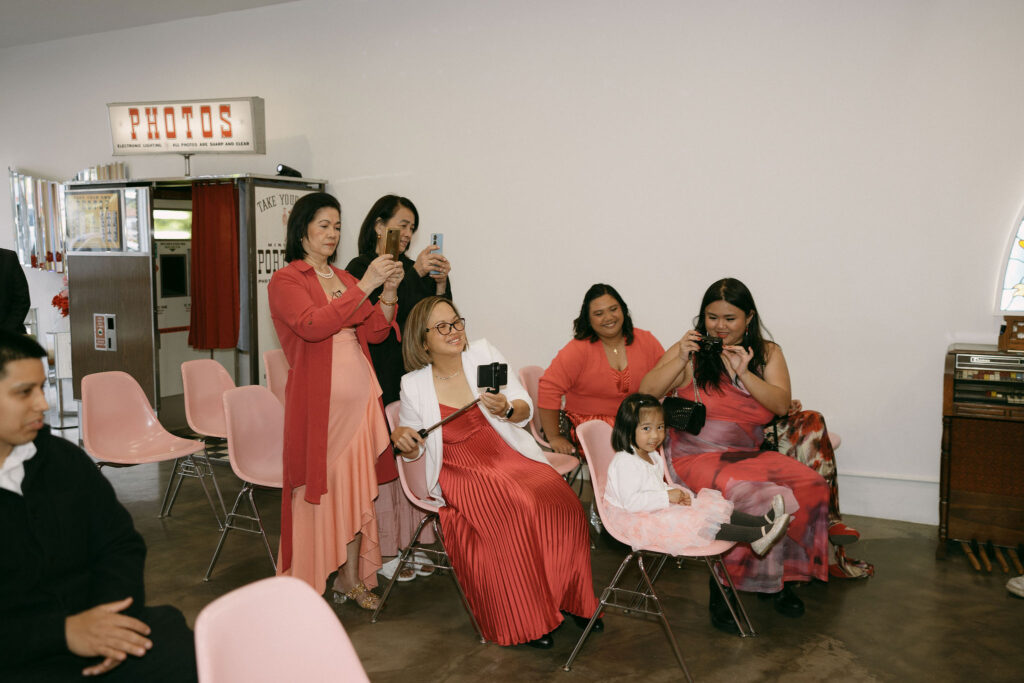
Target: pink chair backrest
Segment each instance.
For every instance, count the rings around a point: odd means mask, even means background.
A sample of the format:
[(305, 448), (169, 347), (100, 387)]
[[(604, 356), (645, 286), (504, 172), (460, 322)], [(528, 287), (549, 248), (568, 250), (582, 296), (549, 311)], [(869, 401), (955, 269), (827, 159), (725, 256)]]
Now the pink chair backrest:
[(82, 400), (81, 423), (82, 436), (85, 449), (94, 457), (105, 461), (129, 464), (131, 460), (125, 459), (126, 445), (151, 439), (154, 433), (162, 435), (166, 434), (140, 385), (127, 373), (120, 371), (109, 371), (84, 376), (81, 383)]
[(592, 420), (581, 424), (576, 428), (576, 432), (582, 446), (589, 470), (594, 491), (594, 498), (599, 510), (603, 510), (604, 502), (604, 493), (608, 468), (615, 455), (611, 445), (611, 439), (612, 427), (602, 420)]
[(223, 394), (222, 409), (225, 414), (229, 461), (236, 475), (245, 481), (262, 486), (281, 488), (283, 476), (283, 452), (284, 408), (274, 395), (266, 388), (259, 385), (253, 385), (231, 389)]
[(368, 680), (361, 663), (340, 621), (327, 602), (306, 583), (293, 577), (281, 576), (264, 579), (239, 588), (211, 602), (198, 615), (195, 625), (195, 639), (198, 676), (201, 683), (234, 683), (238, 681), (304, 681), (317, 682), (340, 681), (363, 682)]
[[(396, 454), (396, 460), (399, 477), (405, 495), (413, 505), (423, 510), (430, 512), (436, 511), (440, 506), (431, 499), (426, 480), (426, 457), (422, 455), (417, 460), (407, 461)], [(398, 417), (400, 405), (398, 400), (385, 406), (385, 414), (389, 423), (393, 429), (398, 426)]]
[(529, 424), (531, 432), (535, 439), (544, 447), (550, 447), (548, 441), (544, 439), (541, 420), (538, 405), (538, 396), (539, 380), (544, 372), (544, 368), (534, 365), (520, 367), (519, 374), (520, 382), (526, 390), (534, 407), (532, 416)]
[(283, 405), (285, 401), (285, 392), (290, 367), (282, 349), (273, 349), (263, 353), (264, 368), (267, 380), (267, 386), (279, 400)]
[(198, 359), (182, 363), (181, 370), (183, 383), (186, 418), (190, 428), (199, 435), (226, 438), (226, 431), (222, 397), (226, 391), (235, 388), (235, 384), (226, 370), (218, 361), (211, 359)]

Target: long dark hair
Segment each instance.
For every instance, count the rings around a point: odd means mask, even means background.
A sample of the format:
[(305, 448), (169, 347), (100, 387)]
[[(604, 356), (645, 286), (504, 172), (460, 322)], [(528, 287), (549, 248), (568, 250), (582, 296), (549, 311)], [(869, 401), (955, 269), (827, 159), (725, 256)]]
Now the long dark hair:
[(640, 412), (645, 409), (652, 409), (663, 410), (660, 402), (652, 395), (640, 393), (633, 393), (626, 397), (619, 406), (615, 419), (611, 439), (612, 446), (615, 451), (623, 451), (634, 454), (636, 429), (640, 421)]
[[(747, 316), (751, 316), (740, 345), (753, 350), (753, 356), (748, 365), (748, 370), (763, 378), (763, 370), (766, 363), (767, 340), (771, 340), (771, 335), (763, 325), (750, 291), (742, 282), (734, 278), (723, 278), (710, 286), (704, 294), (699, 313), (694, 322), (694, 329), (703, 335), (707, 335), (705, 315), (708, 306), (717, 301), (724, 301), (740, 309)], [(725, 372), (724, 362), (718, 352), (697, 352), (694, 357), (694, 377), (698, 387), (703, 389), (718, 388)]]
[(387, 223), (397, 212), (401, 208), (406, 208), (414, 214), (414, 222), (412, 228), (413, 233), (417, 232), (419, 221), (419, 214), (414, 204), (407, 198), (395, 195), (386, 195), (377, 200), (371, 208), (363, 221), (358, 237), (357, 246), (359, 254), (376, 253), (376, 245), (378, 238), (375, 227), (378, 220)]
[[(302, 260), (307, 254), (300, 241), (308, 235), (308, 228), (318, 211), (323, 208), (334, 208), (340, 213), (340, 203), (335, 197), (326, 193), (318, 192), (302, 196), (294, 204), (288, 219), (286, 231), (285, 254), (285, 261)], [(335, 259), (337, 253), (337, 247), (327, 260), (331, 264)]]
[(634, 329), (627, 305), (617, 291), (609, 284), (598, 283), (591, 286), (587, 291), (584, 297), (579, 316), (574, 321), (574, 338), (578, 340), (598, 341), (599, 337), (591, 324), (589, 314), (589, 308), (592, 301), (604, 295), (610, 295), (617, 301), (621, 309), (623, 316), (622, 332), (628, 345), (632, 344), (634, 339)]

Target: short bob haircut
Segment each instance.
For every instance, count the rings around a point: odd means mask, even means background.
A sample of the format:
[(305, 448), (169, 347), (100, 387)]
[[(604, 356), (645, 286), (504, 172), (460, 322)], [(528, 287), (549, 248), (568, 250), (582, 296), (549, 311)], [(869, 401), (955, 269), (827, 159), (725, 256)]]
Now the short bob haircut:
[(409, 372), (423, 368), (431, 363), (431, 359), (425, 345), (426, 337), (428, 333), (427, 322), (434, 308), (441, 303), (449, 304), (457, 316), (462, 317), (455, 305), (450, 299), (440, 296), (430, 296), (419, 301), (412, 309), (407, 318), (403, 332), (402, 352), (405, 369)]
[(6, 331), (0, 331), (0, 380), (6, 375), (6, 367), (8, 363), (28, 359), (38, 359), (46, 356), (46, 351), (33, 339), (27, 336)]
[(628, 346), (634, 342), (634, 329), (627, 305), (617, 291), (609, 284), (598, 283), (591, 286), (587, 291), (584, 297), (579, 316), (574, 322), (574, 338), (578, 340), (598, 341), (599, 337), (591, 324), (589, 316), (591, 302), (605, 295), (610, 295), (617, 301), (621, 309), (623, 316), (622, 332)]
[(620, 405), (616, 415), (611, 438), (612, 447), (616, 452), (623, 451), (634, 454), (635, 438), (636, 430), (640, 422), (640, 413), (644, 410), (656, 410), (663, 414), (662, 404), (652, 395), (640, 393), (633, 393), (625, 398)]
[[(734, 278), (724, 278), (711, 285), (705, 293), (701, 303), (700, 311), (694, 322), (694, 329), (702, 335), (707, 335), (705, 316), (708, 306), (717, 301), (724, 301), (738, 308), (746, 315), (752, 315), (740, 345), (753, 350), (753, 356), (748, 365), (750, 371), (761, 377), (767, 361), (768, 344), (772, 336), (763, 325), (750, 291), (742, 282)], [(694, 358), (695, 379), (699, 387), (705, 389), (718, 388), (725, 372), (724, 364), (719, 354), (715, 353), (698, 352)]]
[[(340, 203), (335, 197), (326, 193), (318, 192), (303, 196), (296, 201), (289, 216), (286, 232), (285, 253), (285, 262), (301, 260), (307, 255), (301, 240), (308, 235), (309, 226), (313, 221), (316, 214), (321, 208), (333, 208), (341, 212)], [(333, 263), (337, 254), (337, 247), (328, 259), (328, 263)]]
[(386, 224), (397, 212), (401, 208), (405, 208), (411, 211), (415, 217), (412, 227), (413, 234), (417, 231), (419, 222), (419, 214), (414, 204), (407, 198), (395, 195), (387, 195), (377, 200), (368, 213), (363, 222), (358, 236), (357, 247), (360, 255), (369, 254), (375, 254), (378, 237), (376, 230), (376, 224), (378, 220)]

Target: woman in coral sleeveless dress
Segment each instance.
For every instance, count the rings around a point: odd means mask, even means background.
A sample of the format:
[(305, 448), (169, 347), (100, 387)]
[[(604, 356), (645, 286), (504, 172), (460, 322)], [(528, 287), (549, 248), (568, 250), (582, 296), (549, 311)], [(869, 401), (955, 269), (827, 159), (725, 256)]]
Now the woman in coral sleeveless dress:
[[(749, 290), (736, 279), (723, 279), (713, 284), (704, 295), (696, 330), (689, 330), (664, 356), (642, 382), (642, 390), (658, 396), (673, 393), (695, 401), (694, 381), (698, 387), (700, 401), (706, 406), (707, 422), (698, 435), (671, 429), (664, 450), (680, 480), (692, 489), (717, 488), (742, 511), (757, 514), (777, 492), (786, 497), (786, 512), (794, 516), (785, 536), (764, 558), (758, 558), (748, 546), (738, 545), (724, 557), (738, 589), (774, 595), (775, 609), (786, 616), (802, 616), (805, 607), (792, 590), (793, 583), (828, 579), (828, 485), (815, 471), (780, 453), (760, 450), (764, 426), (776, 415), (787, 414), (791, 400), (788, 370), (780, 347), (766, 339)], [(718, 608), (715, 589), (711, 591), (712, 622), (727, 629), (728, 612)], [(722, 340), (721, 350), (701, 346), (706, 334)]]
[[(375, 609), (379, 599), (371, 592), (381, 561), (373, 502), (377, 495), (375, 460), (390, 449), (387, 427), (379, 404), (381, 391), (370, 364), (367, 343), (384, 339), (391, 330), (402, 268), (388, 256), (377, 257), (361, 280), (331, 266), (340, 236), (340, 206), (333, 196), (316, 192), (297, 200), (288, 221), (285, 258), (290, 264), (274, 273), (268, 291), (272, 319), (290, 368), (286, 391), (281, 547), (277, 571), (303, 579), (318, 591), (323, 591), (329, 574), (338, 571), (333, 587), (336, 602), (349, 600), (366, 609)], [(383, 284), (384, 292), (377, 306), (368, 301), (368, 293)]]
[[(449, 300), (433, 296), (418, 303), (408, 317), (402, 351), (409, 371), (402, 380), (399, 426), (391, 437), (404, 458), (426, 457), (427, 483), (433, 497), (445, 503), (439, 513), (446, 546), (454, 569), (485, 638), (502, 645), (526, 644), (541, 648), (552, 647), (551, 633), (563, 620), (563, 611), (584, 625), (599, 603), (593, 594), (588, 536), (581, 503), (562, 478), (552, 469), (531, 437), (521, 427), (531, 416), (530, 400), (511, 370), (500, 394), (487, 393), (475, 387), (477, 366), (506, 361), (485, 339), (466, 344), (465, 323)], [(480, 404), (422, 438), (417, 434), (475, 399), (480, 391)]]

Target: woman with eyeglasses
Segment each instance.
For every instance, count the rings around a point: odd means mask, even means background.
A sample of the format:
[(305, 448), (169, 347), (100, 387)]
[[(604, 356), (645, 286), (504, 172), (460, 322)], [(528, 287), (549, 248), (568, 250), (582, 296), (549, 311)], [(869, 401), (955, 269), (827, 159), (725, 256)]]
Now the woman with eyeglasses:
[[(442, 530), (456, 576), (464, 588), (471, 609), (486, 639), (502, 645), (526, 644), (545, 649), (553, 646), (551, 634), (563, 620), (563, 611), (584, 627), (598, 605), (592, 587), (588, 532), (581, 503), (563, 479), (553, 470), (532, 438), (521, 427), (531, 418), (531, 401), (511, 368), (498, 394), (476, 387), (478, 366), (506, 362), (500, 352), (483, 339), (467, 344), (464, 320), (450, 300), (433, 296), (418, 303), (409, 315), (403, 335), (403, 354), (408, 372), (402, 379), (399, 426), (391, 435), (397, 450), (404, 459), (426, 458), (427, 485), (433, 497), (444, 503), (439, 512)], [(417, 430), (429, 428), (479, 397), (479, 403), (422, 439)]]
[[(393, 330), (398, 288), (404, 269), (387, 254), (374, 259), (360, 280), (332, 266), (341, 236), (340, 206), (336, 198), (325, 193), (314, 193), (301, 197), (293, 206), (287, 226), (284, 267), (272, 276), (268, 289), (271, 317), (290, 368), (286, 389), (281, 543), (278, 572), (306, 580), (316, 591), (322, 591), (330, 574), (337, 571), (332, 587), (336, 603), (351, 600), (363, 609), (376, 609), (380, 599), (372, 592), (381, 560), (373, 501), (378, 494), (374, 463), (382, 454), (391, 455), (387, 426), (380, 405), (380, 390), (369, 357), (368, 344), (383, 340)], [(368, 297), (377, 287), (384, 287), (379, 303), (373, 304)]]

